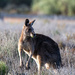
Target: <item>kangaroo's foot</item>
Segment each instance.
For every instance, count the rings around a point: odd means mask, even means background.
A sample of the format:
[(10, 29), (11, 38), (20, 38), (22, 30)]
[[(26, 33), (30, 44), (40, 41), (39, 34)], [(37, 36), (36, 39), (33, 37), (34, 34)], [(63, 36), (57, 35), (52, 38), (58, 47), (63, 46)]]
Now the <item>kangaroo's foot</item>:
[(29, 70), (30, 68), (30, 66), (28, 62), (27, 61), (25, 68), (27, 69), (25, 70)]
[(19, 67), (21, 68), (25, 67), (24, 66), (23, 62), (22, 62)]

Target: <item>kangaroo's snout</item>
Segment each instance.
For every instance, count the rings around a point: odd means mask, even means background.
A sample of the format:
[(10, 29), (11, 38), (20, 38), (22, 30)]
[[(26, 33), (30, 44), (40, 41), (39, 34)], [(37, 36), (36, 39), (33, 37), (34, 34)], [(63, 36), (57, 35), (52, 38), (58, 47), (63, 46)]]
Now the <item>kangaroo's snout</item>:
[(36, 33), (35, 35), (35, 31), (34, 33), (30, 33), (30, 35), (32, 38), (35, 37)]

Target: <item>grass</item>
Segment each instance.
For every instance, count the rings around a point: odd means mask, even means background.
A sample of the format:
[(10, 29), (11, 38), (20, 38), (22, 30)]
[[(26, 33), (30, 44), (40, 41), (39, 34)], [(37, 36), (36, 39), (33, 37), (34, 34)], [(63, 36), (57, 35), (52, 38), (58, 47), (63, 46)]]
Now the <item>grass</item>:
[(7, 74), (8, 70), (8, 68), (5, 62), (1, 61), (0, 62), (0, 75), (4, 75)]
[[(63, 68), (60, 68), (58, 73), (56, 75), (74, 75), (75, 73), (75, 35), (71, 30), (71, 28), (69, 31), (68, 33), (67, 25), (64, 25), (66, 26), (62, 29), (59, 29), (58, 25), (57, 25), (55, 21), (55, 23), (51, 23), (51, 21), (49, 24), (49, 19), (47, 24), (46, 22), (44, 26), (44, 22), (43, 24), (44, 20), (41, 20), (41, 19), (37, 21), (34, 26), (35, 32), (39, 33), (44, 34), (52, 38), (59, 44), (61, 56), (63, 64)], [(37, 75), (37, 67), (35, 61), (31, 59), (31, 60), (30, 64), (31, 68), (28, 72), (25, 68), (25, 67), (22, 69), (19, 68), (19, 58), (17, 44), (18, 46), (18, 40), (20, 36), (21, 30), (21, 29), (19, 30), (18, 28), (21, 28), (18, 26), (19, 27), (15, 30), (14, 29), (15, 28), (12, 28), (14, 26), (11, 27), (12, 29), (6, 30), (0, 31), (0, 61), (2, 61), (6, 62), (6, 64), (8, 67), (9, 68), (8, 75)], [(48, 70), (46, 70), (43, 66), (41, 73), (41, 75), (55, 75), (54, 71), (54, 70), (55, 69), (51, 68)], [(23, 53), (23, 62), (25, 66), (25, 62), (26, 62), (28, 57), (27, 55)], [(68, 35), (65, 34), (69, 33), (68, 34)], [(5, 23), (8, 24), (10, 23)], [(73, 28), (72, 30), (74, 30)], [(3, 65), (5, 65), (4, 63)]]

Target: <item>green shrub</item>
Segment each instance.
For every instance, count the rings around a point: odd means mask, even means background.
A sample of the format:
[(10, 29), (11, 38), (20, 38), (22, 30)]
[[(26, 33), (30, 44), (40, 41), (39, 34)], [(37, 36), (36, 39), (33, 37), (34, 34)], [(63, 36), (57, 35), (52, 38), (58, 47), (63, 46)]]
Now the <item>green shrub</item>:
[(32, 9), (33, 12), (37, 13), (41, 14), (39, 13), (44, 14), (58, 14), (59, 15), (60, 14), (65, 15), (69, 15), (70, 16), (75, 14), (75, 1), (74, 3), (75, 0), (33, 0)]
[(0, 61), (0, 75), (5, 75), (7, 73), (8, 69), (7, 65), (2, 61)]

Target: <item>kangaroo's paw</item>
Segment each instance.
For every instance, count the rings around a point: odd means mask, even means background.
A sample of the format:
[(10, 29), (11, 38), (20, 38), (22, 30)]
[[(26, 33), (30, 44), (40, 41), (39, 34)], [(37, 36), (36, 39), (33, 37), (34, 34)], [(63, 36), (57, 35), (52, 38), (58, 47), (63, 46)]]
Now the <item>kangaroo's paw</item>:
[(23, 68), (24, 66), (23, 61), (20, 66), (19, 67), (19, 68)]
[(26, 67), (25, 65), (26, 70), (29, 70), (30, 68), (30, 66), (28, 66)]
[(28, 63), (27, 61), (25, 68), (27, 69), (25, 70), (29, 70), (30, 68), (29, 64)]

